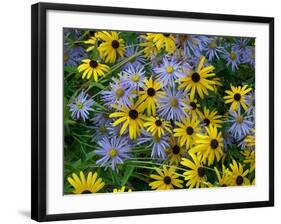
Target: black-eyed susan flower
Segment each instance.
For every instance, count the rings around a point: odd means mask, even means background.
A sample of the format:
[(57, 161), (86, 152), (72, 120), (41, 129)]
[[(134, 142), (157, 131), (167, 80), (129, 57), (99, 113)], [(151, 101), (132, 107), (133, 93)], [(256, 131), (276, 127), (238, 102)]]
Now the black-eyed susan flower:
[(214, 127), (221, 128), (222, 120), (222, 115), (219, 115), (217, 111), (215, 109), (211, 111), (208, 108), (204, 107), (203, 110), (203, 112), (199, 111), (199, 113), (198, 113), (201, 120), (202, 125), (208, 127), (209, 125), (213, 125)]
[(72, 186), (74, 188), (73, 193), (77, 194), (81, 194), (96, 193), (101, 190), (104, 186), (105, 184), (102, 180), (102, 178), (98, 178), (98, 175), (96, 171), (94, 174), (91, 172), (89, 172), (86, 178), (84, 174), (81, 170), (80, 172), (80, 178), (77, 174), (73, 173), (72, 172), (72, 177), (68, 177), (67, 179), (68, 181)]
[(222, 169), (220, 172), (217, 167), (214, 167), (214, 168), (217, 178), (219, 186), (223, 187), (230, 186), (231, 184), (232, 178), (230, 170), (223, 165), (222, 164)]
[(234, 160), (232, 160), (232, 164), (230, 164), (231, 172), (231, 179), (232, 177), (231, 184), (233, 186), (250, 185), (250, 182), (247, 177), (246, 177), (249, 172), (249, 170), (248, 169), (244, 170), (243, 165), (238, 162), (238, 163)]
[(85, 44), (90, 45), (86, 50), (86, 52), (89, 52), (93, 50), (97, 47), (97, 43), (98, 41), (96, 36), (96, 32), (95, 34), (90, 36), (88, 40), (84, 41)]
[(170, 122), (158, 117), (154, 117), (150, 116), (145, 118), (146, 122), (145, 121), (144, 126), (148, 132), (151, 132), (153, 136), (157, 136), (160, 137), (165, 134), (165, 132), (173, 133), (172, 132), (172, 127), (170, 123)]
[(199, 133), (201, 129), (199, 124), (200, 122), (197, 117), (193, 116), (192, 118), (188, 116), (181, 121), (183, 122), (176, 122), (177, 128), (174, 129), (174, 136), (179, 138), (179, 142), (180, 146), (185, 146), (187, 150), (188, 149), (193, 146), (194, 142), (195, 144), (196, 134), (198, 134)]
[(142, 104), (136, 103), (129, 107), (123, 107), (119, 109), (119, 111), (111, 113), (109, 118), (117, 118), (117, 120), (112, 124), (114, 127), (120, 124), (122, 124), (122, 126), (120, 130), (120, 135), (121, 135), (128, 129), (129, 129), (129, 133), (130, 139), (134, 139), (138, 136), (140, 135), (140, 131), (143, 126), (145, 115), (144, 117), (143, 113), (145, 109), (145, 104)]
[(100, 53), (101, 58), (105, 60), (106, 63), (114, 63), (118, 57), (122, 58), (124, 57), (125, 49), (125, 43), (123, 39), (118, 36), (120, 35), (116, 32), (112, 32), (110, 33), (106, 31), (101, 31), (103, 32), (98, 32), (96, 36), (103, 42), (99, 45), (98, 49)]
[(149, 79), (145, 79), (145, 84), (142, 91), (139, 92), (139, 97), (138, 102), (142, 104), (142, 106), (146, 108), (147, 112), (147, 115), (150, 116), (150, 115), (155, 116), (156, 114), (156, 104), (159, 98), (159, 97), (164, 95), (164, 93), (161, 89), (161, 85), (160, 82), (154, 81), (153, 82), (152, 75)]
[(170, 165), (179, 165), (180, 162), (182, 158), (186, 155), (186, 151), (185, 147), (180, 146), (178, 138), (170, 137), (169, 140), (169, 146), (166, 150), (167, 157)]
[(168, 190), (176, 188), (174, 187), (180, 188), (184, 187), (182, 185), (183, 181), (179, 179), (179, 175), (176, 172), (176, 167), (173, 167), (167, 168), (164, 164), (163, 169), (157, 168), (155, 168), (155, 169), (158, 174), (159, 175), (151, 174), (150, 176), (151, 178), (155, 180), (148, 185), (153, 189), (160, 190)]
[[(115, 188), (113, 189), (113, 193), (117, 193), (126, 192), (126, 188), (127, 187), (123, 186), (120, 188)], [(128, 188), (127, 191), (128, 192), (132, 192), (132, 189)]]
[(103, 64), (96, 60), (87, 59), (83, 59), (85, 60), (82, 60), (82, 65), (81, 63), (78, 67), (78, 72), (82, 73), (83, 71), (82, 78), (82, 79), (86, 78), (89, 79), (93, 77), (94, 81), (97, 82), (100, 76), (105, 76), (108, 71), (109, 71), (109, 67), (107, 65)]
[(172, 34), (164, 33), (166, 34), (160, 33), (147, 33), (146, 39), (153, 42), (158, 50), (162, 49), (163, 48), (166, 52), (170, 54), (174, 52), (176, 50), (175, 39), (174, 35)]
[(189, 153), (190, 156), (192, 160), (185, 158), (182, 159), (181, 164), (189, 169), (189, 170), (183, 173), (184, 177), (185, 175), (185, 180), (187, 180), (186, 186), (189, 188), (194, 188), (194, 187), (198, 188), (201, 187), (205, 187), (209, 186), (209, 182), (208, 184), (207, 179), (205, 169), (203, 166), (202, 160), (202, 156), (191, 153)]
[(208, 95), (208, 90), (214, 91), (214, 85), (217, 83), (207, 78), (212, 77), (216, 75), (213, 72), (215, 68), (211, 65), (204, 67), (205, 57), (201, 57), (199, 64), (196, 70), (189, 70), (191, 71), (184, 70), (186, 74), (186, 76), (179, 79), (181, 83), (178, 88), (184, 89), (185, 92), (190, 91), (190, 98), (192, 101), (195, 97), (195, 96), (196, 91), (202, 100), (205, 96), (203, 95)]
[(190, 149), (191, 154), (192, 153), (199, 153), (203, 155), (202, 160), (205, 164), (208, 160), (208, 166), (212, 165), (214, 162), (214, 160), (219, 161), (223, 155), (222, 146), (223, 148), (223, 140), (221, 132), (219, 132), (215, 126), (209, 125), (209, 127), (205, 127), (206, 131), (206, 134), (197, 134), (197, 136), (195, 142), (195, 146)]
[(162, 49), (158, 49), (152, 39), (148, 39), (146, 35), (142, 35), (140, 36), (143, 42), (139, 43), (141, 44), (139, 45), (145, 49), (143, 49), (145, 57), (148, 59), (149, 59), (153, 56), (157, 55), (160, 51)]
[(231, 85), (231, 92), (230, 90), (226, 90), (225, 93), (229, 95), (224, 96), (225, 102), (227, 104), (231, 104), (230, 110), (232, 111), (236, 111), (242, 106), (244, 110), (247, 110), (248, 106), (247, 107), (245, 96), (248, 92), (252, 90), (252, 88), (248, 88), (247, 84), (242, 87), (241, 86), (235, 87)]
[(250, 165), (250, 169), (249, 172), (251, 172), (255, 170), (255, 150), (250, 150), (246, 149), (241, 152), (241, 153), (244, 157), (243, 163), (245, 164), (249, 164)]

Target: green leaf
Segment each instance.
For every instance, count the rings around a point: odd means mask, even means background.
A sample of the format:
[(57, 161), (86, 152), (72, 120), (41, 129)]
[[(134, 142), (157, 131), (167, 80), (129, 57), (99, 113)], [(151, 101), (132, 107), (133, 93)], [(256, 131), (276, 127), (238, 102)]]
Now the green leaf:
[(125, 186), (128, 181), (128, 180), (132, 174), (135, 168), (136, 167), (131, 166), (127, 166), (125, 172), (124, 171), (124, 176), (121, 182), (121, 186)]
[(87, 157), (87, 155), (84, 149), (83, 145), (80, 146), (81, 156), (81, 161), (82, 163), (86, 161)]

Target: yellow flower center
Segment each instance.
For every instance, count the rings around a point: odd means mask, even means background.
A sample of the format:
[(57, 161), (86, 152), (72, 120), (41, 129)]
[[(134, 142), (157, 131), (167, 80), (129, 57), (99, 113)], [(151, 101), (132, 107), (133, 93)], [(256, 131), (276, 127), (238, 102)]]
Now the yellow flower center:
[(136, 73), (132, 76), (132, 80), (135, 82), (138, 82), (140, 79), (139, 75)]
[(100, 126), (99, 129), (100, 132), (103, 133), (107, 133), (107, 128), (104, 126)]
[(170, 100), (170, 103), (171, 107), (177, 107), (178, 105), (178, 100), (174, 97), (173, 96)]
[(118, 151), (114, 148), (111, 148), (109, 151), (109, 156), (112, 158), (117, 156), (118, 155)]
[(236, 54), (233, 52), (230, 53), (230, 58), (231, 60), (235, 60), (236, 58)]
[(243, 117), (241, 116), (237, 116), (235, 120), (236, 120), (236, 122), (241, 124), (242, 122), (243, 124)]
[(77, 109), (82, 109), (83, 107), (83, 103), (82, 102), (78, 102), (76, 105)]
[(117, 99), (123, 96), (124, 94), (124, 90), (120, 88), (116, 90), (115, 95)]
[(214, 41), (210, 43), (209, 46), (211, 49), (215, 49), (217, 46), (216, 42)]
[(254, 54), (250, 54), (249, 57), (250, 59), (254, 59)]
[(174, 69), (172, 66), (167, 66), (166, 68), (166, 72), (170, 74), (173, 73)]
[(63, 59), (65, 60), (63, 61), (68, 61), (69, 59), (69, 55), (68, 54), (64, 54)]

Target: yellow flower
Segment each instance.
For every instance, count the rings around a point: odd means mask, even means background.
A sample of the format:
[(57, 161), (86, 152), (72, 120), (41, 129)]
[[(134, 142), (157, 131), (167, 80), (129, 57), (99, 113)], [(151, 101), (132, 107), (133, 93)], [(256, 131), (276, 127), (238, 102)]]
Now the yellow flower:
[(214, 126), (214, 127), (221, 128), (222, 119), (222, 115), (218, 115), (216, 110), (211, 111), (205, 107), (204, 106), (203, 113), (199, 111), (198, 113), (200, 118), (206, 127), (208, 127), (210, 124)]
[(234, 159), (232, 163), (233, 164), (230, 164), (232, 180), (231, 181), (231, 185), (234, 186), (246, 185), (250, 185), (250, 181), (246, 178), (246, 176), (249, 172), (249, 170), (248, 169), (244, 171), (243, 166), (239, 163), (237, 163)]
[(175, 41), (175, 37), (171, 34), (153, 33), (147, 33), (147, 35), (146, 39), (153, 42), (158, 50), (164, 48), (166, 52), (170, 54), (174, 52), (176, 49)]
[(230, 186), (231, 184), (232, 179), (231, 177), (231, 173), (228, 168), (226, 168), (223, 164), (222, 166), (222, 170), (220, 174), (219, 169), (218, 171), (217, 167), (214, 167), (214, 169), (216, 173), (218, 181), (220, 186), (223, 187)]
[(191, 106), (189, 108), (188, 106), (186, 110), (193, 118), (193, 116), (195, 117), (199, 116), (200, 112), (198, 108), (200, 108), (200, 104), (198, 103), (197, 99), (191, 100), (193, 101), (189, 100), (187, 103), (187, 105)]
[(99, 63), (99, 62), (95, 60), (85, 59), (81, 61), (84, 62), (78, 66), (78, 72), (83, 72), (82, 78), (83, 80), (86, 76), (88, 80), (89, 79), (92, 77), (97, 82), (100, 76), (105, 76), (105, 74), (109, 71), (109, 67), (107, 65)]
[(179, 138), (180, 147), (185, 145), (186, 149), (188, 149), (193, 146), (193, 145), (195, 142), (196, 134), (199, 133), (200, 129), (201, 129), (199, 125), (200, 121), (196, 118), (198, 117), (192, 117), (192, 118), (188, 116), (182, 120), (182, 123), (178, 122), (176, 122), (176, 125), (179, 127), (174, 129), (174, 136)]
[(150, 59), (151, 55), (156, 55), (161, 51), (157, 49), (159, 48), (157, 48), (155, 43), (153, 43), (153, 40), (149, 40), (148, 41), (147, 36), (143, 35), (139, 36), (146, 41), (140, 43), (140, 46), (144, 47), (144, 54), (147, 59)]
[(252, 131), (252, 135), (247, 135), (244, 140), (244, 142), (247, 148), (253, 149), (255, 146), (255, 131), (254, 129), (250, 130)]
[(112, 32), (110, 33), (106, 31), (101, 31), (103, 32), (98, 32), (96, 36), (101, 40), (104, 42), (99, 45), (98, 49), (100, 53), (101, 58), (106, 60), (104, 61), (107, 63), (114, 63), (116, 60), (118, 56), (122, 58), (124, 57), (125, 48), (125, 44), (123, 39), (119, 38), (119, 36), (117, 32)]
[(92, 172), (90, 172), (88, 173), (87, 178), (85, 176), (83, 172), (81, 170), (80, 172), (80, 178), (74, 173), (73, 172), (72, 177), (68, 177), (67, 179), (70, 184), (74, 187), (74, 189), (73, 193), (78, 194), (82, 194), (95, 193), (99, 191), (104, 187), (105, 183), (103, 181), (102, 183), (102, 178), (98, 178), (98, 175), (96, 171), (93, 175)]
[(96, 32), (94, 36), (89, 36), (91, 37), (87, 40), (83, 42), (86, 44), (91, 45), (93, 46), (88, 47), (86, 50), (86, 52), (90, 52), (91, 51), (97, 47), (97, 41)]
[(139, 97), (138, 102), (143, 104), (144, 107), (147, 108), (147, 112), (148, 116), (152, 115), (155, 116), (156, 114), (156, 107), (157, 99), (161, 96), (165, 94), (163, 93), (165, 92), (161, 91), (161, 86), (160, 82), (154, 81), (153, 82), (152, 77), (150, 77), (149, 80), (145, 79), (145, 84), (143, 88), (144, 90), (139, 92)]
[(172, 133), (171, 129), (172, 127), (170, 123), (170, 122), (158, 117), (154, 117), (150, 116), (145, 118), (146, 122), (145, 121), (144, 126), (148, 132), (151, 132), (153, 136), (157, 135), (160, 138), (163, 134), (164, 136), (165, 131)]
[(185, 156), (186, 152), (186, 149), (180, 146), (178, 139), (172, 137), (169, 139), (169, 143), (170, 147), (165, 150), (167, 155), (168, 160), (170, 165), (176, 165), (176, 166), (180, 163), (181, 159)]
[(134, 139), (138, 136), (140, 135), (140, 129), (143, 128), (144, 118), (145, 118), (143, 114), (142, 114), (145, 109), (144, 105), (141, 105), (136, 103), (129, 108), (128, 107), (124, 107), (120, 108), (120, 111), (112, 113), (109, 117), (112, 118), (118, 118), (113, 124), (114, 127), (122, 123), (124, 123), (123, 124), (120, 130), (120, 136), (124, 133), (127, 128), (129, 128), (129, 133), (130, 139)]
[(250, 150), (244, 149), (246, 150), (242, 151), (242, 155), (245, 157), (243, 163), (245, 164), (249, 164), (250, 166), (250, 171), (248, 172), (252, 172), (255, 168), (255, 150)]
[(183, 158), (181, 162), (182, 165), (190, 169), (182, 174), (185, 176), (185, 180), (187, 180), (186, 186), (190, 187), (188, 188), (192, 188), (197, 187), (195, 188), (203, 187), (207, 187), (211, 185), (208, 183), (207, 182), (207, 178), (205, 174), (205, 169), (202, 164), (202, 156), (200, 155), (196, 155), (192, 153), (189, 153), (189, 154), (192, 159), (192, 161), (189, 159)]
[(151, 174), (150, 176), (151, 178), (155, 180), (148, 185), (153, 189), (160, 190), (167, 190), (174, 189), (174, 187), (181, 188), (183, 187), (181, 183), (183, 183), (183, 181), (177, 178), (180, 176), (176, 173), (176, 168), (174, 167), (167, 168), (164, 164), (163, 169), (157, 168), (155, 168), (155, 169), (158, 174), (159, 175)]
[[(118, 188), (113, 189), (113, 193), (116, 193), (125, 192), (126, 188), (127, 187), (123, 186), (122, 187), (118, 189)], [(128, 192), (132, 192), (132, 189), (129, 188), (127, 191)]]
[(206, 131), (206, 134), (197, 134), (197, 137), (195, 141), (195, 146), (189, 150), (192, 153), (199, 153), (203, 155), (202, 160), (205, 164), (208, 159), (208, 164), (209, 166), (213, 164), (215, 159), (218, 161), (220, 160), (223, 154), (222, 148), (223, 146), (223, 140), (221, 132), (218, 132), (217, 128), (211, 125), (208, 126), (210, 127), (205, 127)]
[(252, 90), (252, 88), (248, 88), (247, 84), (242, 87), (241, 86), (235, 87), (231, 85), (231, 91), (229, 90), (224, 91), (228, 94), (228, 95), (224, 97), (225, 101), (226, 104), (231, 103), (230, 111), (237, 111), (240, 106), (241, 106), (245, 109), (243, 110), (247, 110), (248, 107), (245, 101), (245, 96), (248, 92)]
[[(179, 79), (181, 83), (178, 87), (184, 89), (184, 91), (189, 91), (190, 89), (190, 100), (194, 100), (196, 91), (198, 93), (201, 99), (203, 99), (204, 95), (208, 95), (208, 90), (214, 91), (214, 85), (215, 85), (217, 81), (216, 82), (208, 79), (210, 77), (215, 76), (215, 73), (213, 73), (214, 68), (215, 67), (211, 65), (204, 67), (205, 57), (201, 57), (199, 64), (196, 70), (197, 71), (190, 70), (190, 71), (186, 76)], [(186, 72), (188, 71), (184, 70), (186, 74)]]

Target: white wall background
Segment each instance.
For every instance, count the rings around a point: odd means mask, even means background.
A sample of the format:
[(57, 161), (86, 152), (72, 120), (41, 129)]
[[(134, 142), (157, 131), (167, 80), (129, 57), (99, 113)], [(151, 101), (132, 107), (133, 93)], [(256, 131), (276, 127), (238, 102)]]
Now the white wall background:
[[(30, 112), (30, 5), (37, 1), (12, 0), (1, 2), (0, 15), (1, 30), (0, 37), (0, 100), (0, 195), (0, 223), (34, 223), (30, 218)], [(281, 96), (281, 90), (279, 86), (281, 82), (280, 75), (280, 54), (281, 50), (280, 41), (280, 24), (281, 18), (278, 1), (255, 0), (257, 1), (243, 0), (228, 1), (222, 0), (202, 0), (198, 1), (184, 0), (101, 0), (60, 0), (60, 2), (66, 3), (89, 4), (111, 6), (146, 8), (217, 13), (250, 15), (275, 17), (275, 63), (275, 97), (276, 101), (275, 116), (275, 159), (276, 163), (275, 170), (276, 189), (275, 196), (276, 204), (274, 208), (262, 208), (204, 212), (143, 216), (133, 217), (109, 218), (104, 219), (62, 222), (59, 223), (98, 223), (102, 224), (117, 223), (127, 224), (132, 223), (151, 223), (155, 222), (163, 224), (173, 222), (196, 223), (228, 223), (263, 223), (280, 218), (281, 206), (280, 190), (281, 178), (281, 166), (278, 159), (281, 155), (279, 149), (281, 145), (280, 136), (280, 120), (281, 108), (278, 100)]]

